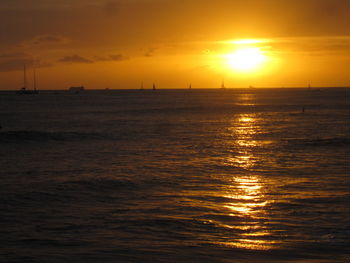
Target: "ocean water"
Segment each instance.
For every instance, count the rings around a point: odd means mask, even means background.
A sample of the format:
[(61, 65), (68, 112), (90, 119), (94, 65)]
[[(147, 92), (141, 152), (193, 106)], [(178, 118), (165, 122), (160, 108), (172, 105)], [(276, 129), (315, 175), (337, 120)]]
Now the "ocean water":
[(44, 91), (37, 95), (19, 95), (9, 92), (0, 92), (0, 245), (0, 262), (48, 262), (52, 263), (79, 262), (280, 262), (350, 262), (350, 89), (329, 88), (320, 90), (292, 89), (200, 90), (119, 90), (87, 91), (77, 94), (61, 91)]

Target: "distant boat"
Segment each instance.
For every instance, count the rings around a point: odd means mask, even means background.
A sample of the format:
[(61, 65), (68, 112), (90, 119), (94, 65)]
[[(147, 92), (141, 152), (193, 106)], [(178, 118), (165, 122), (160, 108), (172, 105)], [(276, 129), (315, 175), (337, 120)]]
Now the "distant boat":
[(34, 90), (35, 91), (37, 91), (37, 84), (36, 75), (36, 71), (34, 67), (33, 72), (33, 80), (34, 84), (33, 82)]
[(27, 81), (26, 70), (26, 66), (24, 63), (23, 72), (23, 87), (15, 93), (18, 94), (27, 94), (25, 95), (37, 94), (39, 93), (37, 89), (36, 88), (36, 73), (34, 68), (34, 74), (33, 78), (34, 82), (34, 89), (32, 90), (28, 90), (27, 87)]
[(154, 83), (153, 84), (153, 90), (156, 90), (156, 87)]
[(321, 89), (319, 88), (312, 87), (309, 83), (308, 87), (308, 91), (321, 91)]
[(74, 94), (78, 94), (86, 89), (85, 88), (84, 86), (74, 86), (76, 87), (71, 87), (69, 88), (69, 92), (76, 93)]
[(189, 89), (192, 89), (191, 83), (189, 86)]
[(143, 82), (141, 82), (141, 85), (140, 90), (144, 90)]
[(224, 80), (221, 85), (221, 89), (226, 89), (224, 82)]

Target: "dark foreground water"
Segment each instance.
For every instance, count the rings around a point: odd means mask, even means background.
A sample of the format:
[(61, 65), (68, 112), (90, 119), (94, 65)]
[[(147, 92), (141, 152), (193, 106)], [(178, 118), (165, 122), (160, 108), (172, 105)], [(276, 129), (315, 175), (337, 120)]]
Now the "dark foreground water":
[(88, 91), (78, 94), (63, 92), (43, 92), (38, 95), (18, 95), (4, 92), (0, 93), (0, 172), (0, 262), (51, 262), (55, 263), (80, 262), (262, 262), (350, 262), (350, 89), (327, 89), (319, 91), (297, 89), (241, 90)]

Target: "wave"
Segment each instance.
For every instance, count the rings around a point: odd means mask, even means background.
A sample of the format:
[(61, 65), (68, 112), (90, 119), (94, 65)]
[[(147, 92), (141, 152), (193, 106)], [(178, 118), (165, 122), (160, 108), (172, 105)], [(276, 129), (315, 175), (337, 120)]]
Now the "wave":
[(33, 131), (8, 131), (6, 132), (0, 132), (0, 143), (6, 143), (27, 142), (31, 142), (31, 141), (35, 142), (58, 141), (71, 141), (92, 140), (96, 140), (113, 139), (112, 137), (106, 134), (94, 133), (72, 132), (55, 132)]
[(79, 191), (90, 191), (100, 192), (104, 194), (108, 191), (120, 191), (124, 190), (126, 191), (133, 190), (137, 189), (138, 185), (137, 183), (131, 180), (127, 179), (113, 179), (103, 178), (97, 179), (89, 178), (91, 179), (75, 180), (63, 182), (57, 185), (55, 190), (58, 191), (69, 191), (67, 192), (74, 191), (72, 192)]
[(299, 139), (288, 139), (286, 140), (287, 144), (292, 145), (302, 146), (319, 147), (325, 147), (329, 146), (330, 147), (334, 146), (335, 147), (342, 146), (346, 146), (350, 145), (350, 138), (348, 137), (334, 137), (332, 138), (325, 138), (305, 139), (307, 138)]

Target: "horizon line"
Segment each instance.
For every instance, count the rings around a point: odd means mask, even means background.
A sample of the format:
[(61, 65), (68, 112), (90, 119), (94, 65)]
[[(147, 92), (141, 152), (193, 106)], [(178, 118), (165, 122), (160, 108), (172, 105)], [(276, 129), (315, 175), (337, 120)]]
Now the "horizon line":
[[(311, 90), (324, 89), (345, 88), (350, 88), (350, 84), (349, 86), (310, 86), (312, 87), (306, 86), (261, 86), (239, 87), (227, 87), (223, 88), (219, 87), (213, 88), (193, 88), (192, 86), (191, 90), (226, 90), (243, 89), (247, 90), (266, 89), (304, 89)], [(84, 91), (98, 91), (105, 90), (103, 91), (114, 90), (140, 90), (140, 88), (94, 88), (88, 89), (90, 88), (85, 88)], [(39, 89), (39, 91), (69, 91), (69, 87), (65, 89)], [(189, 90), (189, 88), (157, 88), (157, 90)], [(0, 89), (0, 92), (9, 92), (18, 91), (17, 89)], [(149, 90), (153, 91), (152, 88), (145, 88), (140, 91), (145, 90)]]

